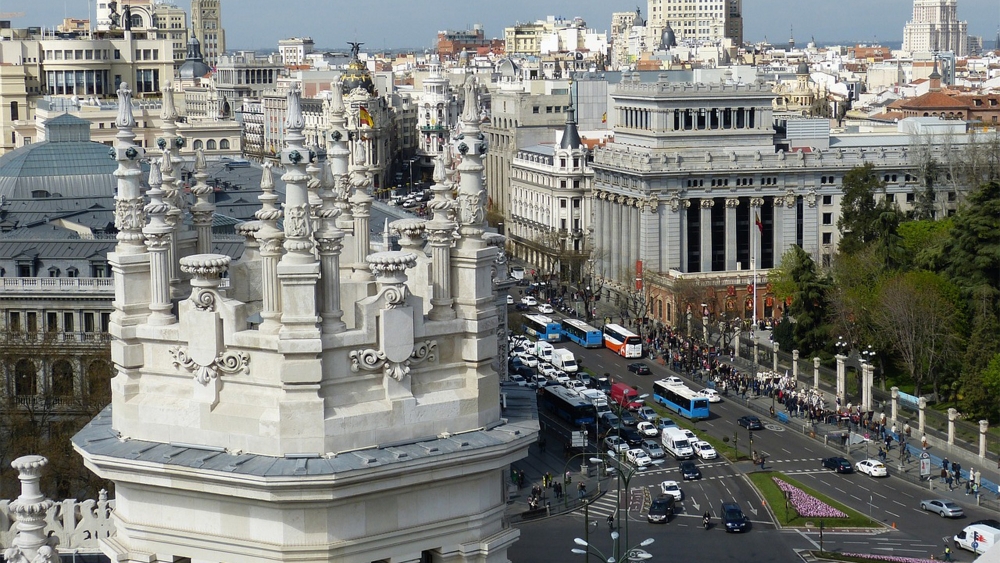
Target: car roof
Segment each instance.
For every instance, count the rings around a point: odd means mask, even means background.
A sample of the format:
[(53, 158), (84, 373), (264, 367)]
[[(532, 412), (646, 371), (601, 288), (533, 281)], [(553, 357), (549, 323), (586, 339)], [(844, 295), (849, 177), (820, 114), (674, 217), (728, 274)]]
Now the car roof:
[(739, 504), (734, 501), (730, 501), (732, 502), (726, 502), (722, 503), (722, 508), (724, 511), (727, 510), (741, 510)]
[(661, 486), (679, 486), (678, 482), (673, 480), (666, 480), (661, 483)]

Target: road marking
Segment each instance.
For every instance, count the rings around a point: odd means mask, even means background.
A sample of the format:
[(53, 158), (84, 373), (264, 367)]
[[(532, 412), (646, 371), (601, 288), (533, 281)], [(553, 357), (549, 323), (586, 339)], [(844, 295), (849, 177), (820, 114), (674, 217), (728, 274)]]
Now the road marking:
[(847, 494), (846, 491), (837, 487), (833, 487), (836, 488), (834, 489), (846, 495)]
[(886, 510), (886, 513), (891, 515), (897, 518), (901, 517), (897, 514), (893, 513), (890, 511)]
[(907, 505), (895, 500), (893, 500), (893, 502), (899, 505), (904, 507), (905, 509), (907, 506)]
[(853, 495), (849, 495), (853, 498), (854, 498), (859, 501), (862, 501), (862, 499), (852, 494)]
[(790, 455), (792, 455), (792, 452), (784, 448), (781, 448), (782, 450)]
[(885, 497), (885, 496), (873, 491), (869, 491), (876, 496), (878, 496), (881, 498), (885, 499), (888, 497)]

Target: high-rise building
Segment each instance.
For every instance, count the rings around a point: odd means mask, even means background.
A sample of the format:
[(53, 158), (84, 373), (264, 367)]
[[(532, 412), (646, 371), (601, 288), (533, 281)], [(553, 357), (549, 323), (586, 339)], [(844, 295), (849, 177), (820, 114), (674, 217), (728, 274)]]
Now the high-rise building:
[(912, 52), (952, 51), (959, 57), (966, 56), (968, 51), (968, 23), (957, 19), (957, 0), (914, 0), (913, 15), (912, 20), (905, 25), (902, 50)]
[(194, 34), (200, 42), (204, 60), (210, 67), (215, 67), (218, 61), (218, 57), (225, 52), (225, 32), (222, 26), (221, 13), (221, 0), (191, 0), (191, 17)]
[[(674, 31), (678, 41), (719, 41), (730, 38), (735, 46), (741, 44), (743, 39), (742, 0), (727, 0), (723, 2), (692, 2), (688, 0), (648, 0), (648, 36), (658, 40), (668, 23)], [(656, 40), (650, 44), (657, 44)]]

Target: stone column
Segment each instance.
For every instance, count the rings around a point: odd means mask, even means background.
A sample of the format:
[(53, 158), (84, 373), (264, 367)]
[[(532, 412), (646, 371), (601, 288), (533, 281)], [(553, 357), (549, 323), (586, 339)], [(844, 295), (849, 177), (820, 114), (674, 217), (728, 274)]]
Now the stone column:
[(714, 200), (710, 198), (702, 198), (700, 201), (701, 210), (700, 225), (701, 247), (700, 257), (701, 259), (701, 272), (706, 273), (712, 271), (712, 244), (711, 221), (711, 212), (714, 205)]
[(792, 372), (793, 378), (797, 383), (798, 379), (798, 374), (799, 368), (798, 370), (799, 350), (792, 350)]
[(872, 377), (873, 367), (866, 362), (862, 364), (862, 403), (866, 411), (873, 411), (872, 390)]
[(836, 395), (839, 400), (841, 405), (846, 405), (846, 380), (846, 369), (845, 362), (847, 357), (838, 353), (835, 357), (836, 359)]
[(979, 420), (979, 457), (984, 460), (987, 454), (987, 439), (986, 439), (989, 426), (988, 420)]
[(172, 305), (170, 297), (170, 274), (169, 253), (173, 228), (166, 222), (166, 215), (171, 207), (163, 201), (162, 179), (159, 164), (154, 162), (150, 167), (148, 182), (150, 188), (148, 192), (149, 201), (144, 210), (150, 220), (143, 230), (146, 244), (150, 254), (150, 315), (147, 322), (153, 325), (168, 325), (176, 322), (176, 317), (171, 313)]
[(784, 235), (783, 230), (784, 229), (783, 222), (785, 218), (784, 207), (784, 199), (780, 196), (774, 196), (773, 201), (773, 253), (775, 265), (779, 263), (785, 247)]
[(611, 212), (609, 215), (611, 231), (610, 229), (611, 250), (608, 260), (610, 266), (607, 275), (612, 281), (617, 282), (620, 278), (620, 257), (623, 251), (623, 241), (624, 235), (622, 231), (622, 220), (621, 215), (623, 207), (622, 203), (625, 199), (621, 196), (617, 196), (611, 195), (609, 202)]
[(652, 195), (642, 203), (640, 210), (640, 236), (641, 240), (640, 251), (637, 258), (644, 261), (644, 269), (653, 272), (659, 272), (664, 270), (662, 266), (662, 246), (671, 244), (661, 229), (659, 203), (658, 196)]
[(814, 357), (813, 360), (814, 372), (813, 370), (814, 386), (818, 390), (820, 387), (820, 369), (821, 359), (818, 357)]
[(923, 397), (918, 397), (918, 428), (921, 435), (925, 435), (925, 411), (927, 404), (927, 400)]
[(689, 272), (688, 258), (689, 244), (687, 224), (688, 219), (687, 212), (691, 205), (691, 199), (678, 200), (679, 208), (677, 228), (679, 232), (678, 242), (679, 254), (679, 259), (677, 263), (677, 268), (683, 272)]
[[(758, 270), (762, 268), (761, 261), (762, 234), (756, 223), (760, 210), (764, 203), (764, 199), (759, 197), (752, 197), (750, 200), (750, 215), (749, 219), (750, 238), (749, 238), (751, 246), (750, 251), (751, 261), (755, 263)], [(760, 300), (758, 296), (754, 294), (754, 320), (758, 319), (762, 314), (763, 309), (760, 305)]]
[[(630, 231), (629, 235), (630, 243), (630, 250), (626, 258), (629, 266), (629, 270), (635, 274), (635, 263), (641, 259), (641, 233), (640, 229), (643, 204), (640, 200), (633, 198), (629, 207), (630, 219)], [(635, 275), (633, 275), (629, 286), (634, 287)]]
[(322, 283), (320, 287), (320, 297), (322, 329), (325, 334), (340, 333), (346, 329), (341, 306), (340, 259), (345, 233), (337, 227), (336, 220), (340, 213), (334, 192), (336, 180), (332, 172), (331, 163), (327, 161), (322, 168), (322, 190), (320, 194), (321, 206), (316, 214), (319, 224), (315, 236), (320, 262), (320, 268)]
[[(725, 222), (726, 244), (725, 250), (726, 254), (726, 269), (730, 271), (735, 271), (737, 262), (737, 209), (739, 202), (739, 198), (726, 198), (725, 203)], [(744, 264), (742, 269), (747, 269), (750, 265)]]
[(215, 209), (215, 205), (209, 199), (214, 189), (205, 182), (208, 177), (206, 173), (206, 162), (203, 149), (196, 150), (194, 177), (197, 182), (190, 189), (192, 194), (198, 199), (190, 209), (197, 234), (197, 242), (196, 253), (201, 254), (212, 254), (212, 226)]
[(947, 440), (949, 445), (954, 445), (955, 437), (955, 421), (957, 418), (958, 413), (957, 409), (953, 408), (949, 408), (947, 412), (948, 420), (948, 436)]
[(283, 212), (276, 207), (279, 197), (274, 192), (271, 162), (264, 163), (260, 186), (263, 193), (259, 197), (262, 207), (255, 214), (255, 218), (261, 222), (261, 229), (255, 234), (260, 246), (261, 262), (262, 322), (258, 329), (261, 333), (276, 334), (281, 328), (281, 295), (277, 272), (277, 266), (283, 253), (284, 233), (277, 226), (279, 221), (283, 216)]
[(171, 206), (167, 213), (167, 222), (172, 228), (168, 259), (170, 270), (171, 298), (180, 298), (183, 292), (179, 260), (178, 238), (180, 231), (185, 228), (182, 219), (186, 204), (179, 180), (173, 173), (173, 163), (181, 163), (179, 151), (186, 144), (184, 137), (179, 135), (177, 123), (179, 116), (175, 108), (172, 83), (168, 81), (163, 85), (161, 115), (163, 137), (157, 140), (157, 145), (164, 153), (161, 169), (163, 179), (164, 201)]
[(55, 563), (60, 560), (45, 531), (47, 511), (55, 504), (42, 494), (39, 483), (42, 470), (49, 463), (46, 457), (35, 455), (18, 457), (10, 464), (17, 472), (21, 485), (21, 493), (9, 506), (10, 512), (14, 515), (16, 532), (11, 545), (3, 554), (8, 563)]
[(334, 177), (334, 197), (340, 212), (336, 220), (335, 226), (343, 231), (348, 232), (353, 231), (353, 219), (349, 202), (349, 165), (351, 153), (347, 145), (348, 135), (346, 127), (347, 120), (341, 85), (336, 82), (332, 82), (330, 103), (327, 111), (332, 129), (327, 138), (327, 151), (332, 173)]
[(773, 344), (772, 371), (776, 374), (778, 373), (778, 365), (780, 345), (776, 340)]
[(372, 181), (372, 177), (365, 163), (364, 150), (359, 142), (355, 147), (355, 164), (351, 166), (350, 181), (353, 193), (349, 199), (353, 216), (354, 248), (354, 254), (357, 258), (353, 266), (353, 274), (352, 279), (359, 281), (369, 281), (373, 280), (366, 257), (370, 254), (370, 218), (373, 199), (368, 193)]
[(783, 245), (779, 248), (774, 249), (782, 252), (782, 254), (774, 254), (777, 261), (783, 253), (786, 248), (796, 243), (797, 205), (797, 197), (792, 190), (788, 190), (784, 197), (785, 210), (783, 212), (782, 224), (783, 230), (783, 235), (782, 237)]
[(451, 197), (451, 190), (447, 183), (447, 179), (443, 157), (435, 158), (433, 178), (435, 182), (431, 189), (434, 197), (429, 206), (433, 213), (433, 219), (425, 224), (428, 235), (432, 264), (431, 282), (432, 290), (430, 318), (437, 320), (448, 320), (456, 317), (451, 290), (451, 265), (450, 250), (457, 234), (457, 223), (451, 220), (455, 207), (455, 202)]
[(891, 391), (891, 421), (894, 423), (898, 422), (898, 413), (899, 391), (898, 387), (892, 387), (890, 391)]
[(282, 340), (297, 339), (311, 339), (319, 337), (316, 287), (320, 274), (320, 265), (316, 257), (313, 238), (315, 227), (312, 222), (307, 185), (310, 178), (305, 169), (308, 163), (309, 152), (303, 145), (304, 120), (301, 108), (301, 92), (294, 84), (287, 94), (288, 112), (285, 122), (286, 132), (286, 145), (280, 156), (286, 171), (282, 178), (286, 187), (286, 195), (284, 207), (284, 254), (278, 263), (277, 270), (281, 288), (282, 311), (280, 336)]

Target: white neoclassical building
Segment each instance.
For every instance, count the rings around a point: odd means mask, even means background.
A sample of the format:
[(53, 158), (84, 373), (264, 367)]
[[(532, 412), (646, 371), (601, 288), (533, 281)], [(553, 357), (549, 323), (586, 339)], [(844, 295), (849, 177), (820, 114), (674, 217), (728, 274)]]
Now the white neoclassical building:
[[(192, 253), (177, 251), (174, 194), (177, 187), (169, 157), (134, 145), (127, 90), (122, 89), (115, 156), (119, 164), (116, 203), (117, 245), (109, 258), (115, 281), (115, 307), (110, 324), (116, 375), (112, 383), (112, 405), (74, 438), (74, 446), (91, 470), (115, 483), (114, 535), (100, 541), (102, 552), (115, 561), (261, 562), (270, 561), (505, 563), (507, 549), (519, 534), (504, 521), (509, 463), (524, 457), (537, 435), (537, 421), (504, 418), (495, 360), (498, 332), (505, 333), (492, 283), (503, 238), (484, 232), (483, 141), (473, 79), (469, 79), (453, 171), (436, 162), (432, 220), (400, 220), (391, 226), (401, 237), (402, 251), (372, 252), (370, 234), (372, 174), (364, 140), (347, 135), (351, 110), (335, 88), (333, 129), (325, 137), (328, 160), (320, 165), (304, 144), (300, 91), (293, 86), (287, 97), (285, 145), (279, 154), (286, 199), (279, 209), (270, 167), (265, 169), (258, 220), (241, 228), (252, 242), (239, 262), (211, 252), (208, 227), (215, 210), (202, 174), (195, 173)], [(153, 158), (148, 191), (141, 189), (140, 159)], [(261, 312), (255, 322), (247, 315), (251, 307)]]

